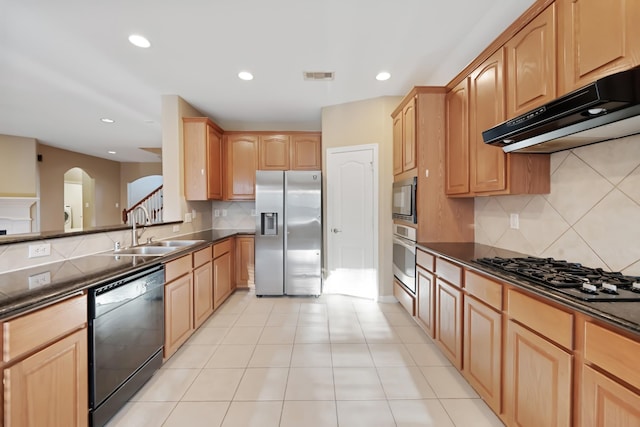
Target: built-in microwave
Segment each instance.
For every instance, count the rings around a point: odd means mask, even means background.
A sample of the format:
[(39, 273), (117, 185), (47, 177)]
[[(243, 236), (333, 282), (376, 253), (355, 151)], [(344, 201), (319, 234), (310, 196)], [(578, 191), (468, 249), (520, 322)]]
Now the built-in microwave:
[(394, 182), (393, 186), (392, 209), (393, 218), (407, 221), (413, 223), (417, 223), (416, 200), (417, 176), (406, 180)]

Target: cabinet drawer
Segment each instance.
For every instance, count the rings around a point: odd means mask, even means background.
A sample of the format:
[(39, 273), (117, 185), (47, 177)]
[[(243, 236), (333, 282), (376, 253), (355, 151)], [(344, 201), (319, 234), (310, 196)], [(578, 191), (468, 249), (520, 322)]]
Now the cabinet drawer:
[(640, 370), (637, 369), (637, 359), (640, 352), (640, 342), (635, 341), (597, 325), (589, 322), (585, 322), (584, 327), (585, 338), (584, 341), (584, 356), (585, 360), (594, 364), (637, 388), (640, 388)]
[(228, 252), (230, 252), (231, 248), (231, 239), (229, 239), (222, 242), (218, 243), (216, 243), (213, 247), (213, 258), (216, 258)]
[(454, 263), (448, 261), (441, 258), (436, 258), (435, 263), (436, 268), (435, 271), (437, 276), (458, 287), (462, 287), (462, 268)]
[(43, 346), (76, 330), (86, 326), (87, 320), (87, 295), (81, 295), (8, 321), (3, 323), (3, 361), (8, 362), (35, 349)]
[(212, 259), (212, 246), (207, 246), (209, 247), (196, 251), (193, 255), (193, 264), (194, 268), (202, 265), (208, 262)]
[(415, 316), (415, 298), (406, 291), (404, 287), (398, 283), (399, 282), (394, 281), (394, 289), (393, 291), (394, 295), (399, 302), (407, 311), (411, 316)]
[(484, 302), (499, 311), (502, 311), (502, 286), (501, 284), (483, 276), (470, 271), (465, 271), (464, 285), (467, 292), (469, 294)]
[(192, 268), (192, 258), (191, 253), (175, 260), (173, 260), (165, 264), (165, 282), (169, 282), (177, 278), (190, 272)]
[(434, 256), (418, 249), (416, 252), (416, 264), (420, 266), (429, 271), (434, 272)]
[(547, 338), (568, 349), (572, 349), (573, 321), (573, 315), (516, 291), (509, 289), (507, 296), (507, 312), (510, 317), (524, 325), (538, 332)]

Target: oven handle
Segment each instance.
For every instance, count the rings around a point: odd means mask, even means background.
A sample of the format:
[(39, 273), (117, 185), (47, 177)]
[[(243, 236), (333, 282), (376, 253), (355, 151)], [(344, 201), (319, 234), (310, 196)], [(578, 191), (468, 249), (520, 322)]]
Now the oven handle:
[(393, 239), (394, 244), (398, 244), (404, 247), (409, 250), (413, 253), (415, 254), (416, 252), (416, 244), (410, 240), (404, 239), (398, 236), (394, 236)]

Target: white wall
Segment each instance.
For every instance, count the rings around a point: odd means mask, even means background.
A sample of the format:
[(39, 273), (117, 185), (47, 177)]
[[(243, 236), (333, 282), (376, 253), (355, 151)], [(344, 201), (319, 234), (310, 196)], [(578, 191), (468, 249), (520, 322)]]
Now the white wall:
[[(378, 195), (379, 205), (378, 209), (379, 223), (378, 260), (379, 296), (384, 298), (393, 295), (392, 244), (391, 197), (393, 178), (393, 134), (391, 114), (401, 101), (403, 97), (382, 97), (327, 107), (322, 109), (322, 147), (324, 184), (326, 189), (326, 150), (330, 148), (369, 144), (377, 144), (379, 158)], [(326, 208), (323, 220), (326, 225)], [(325, 250), (325, 266), (327, 257)]]

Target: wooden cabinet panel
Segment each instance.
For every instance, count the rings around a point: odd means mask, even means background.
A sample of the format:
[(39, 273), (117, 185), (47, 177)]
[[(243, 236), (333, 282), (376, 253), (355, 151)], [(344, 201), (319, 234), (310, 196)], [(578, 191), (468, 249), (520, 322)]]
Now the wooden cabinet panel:
[(393, 294), (398, 301), (412, 317), (415, 315), (415, 299), (413, 295), (409, 293), (404, 286), (400, 284), (397, 280), (394, 280)]
[(635, 427), (640, 426), (640, 395), (626, 388), (593, 369), (587, 366), (583, 366), (582, 377), (581, 398), (580, 403), (582, 421), (581, 425), (585, 427)]
[(216, 243), (213, 247), (213, 258), (217, 258), (225, 253), (230, 252), (231, 250), (231, 239), (226, 239), (226, 240)]
[(236, 286), (241, 287), (248, 287), (254, 284), (254, 269), (255, 265), (254, 256), (254, 237), (245, 236), (241, 237), (236, 237), (236, 252), (235, 256)]
[(511, 289), (507, 290), (507, 311), (510, 317), (536, 331), (567, 349), (573, 349), (573, 315), (552, 306), (542, 301), (533, 298)]
[(434, 256), (428, 253), (418, 249), (416, 252), (416, 264), (433, 273), (435, 270), (434, 266), (435, 258)]
[(556, 97), (556, 23), (555, 4), (552, 4), (505, 44), (507, 55), (507, 114), (508, 118), (513, 118), (552, 100)]
[(509, 424), (526, 427), (553, 426), (571, 426), (572, 374), (572, 356), (558, 347), (511, 320), (507, 324), (507, 336), (505, 356), (505, 384), (506, 410)]
[(609, 74), (631, 68), (640, 64), (640, 3), (636, 0), (558, 0), (560, 59), (558, 70), (562, 85), (560, 89), (562, 95)]
[(53, 305), (2, 323), (3, 337), (3, 361), (8, 362), (37, 348), (55, 340), (75, 330), (87, 326), (87, 295), (81, 295)]
[(462, 267), (458, 265), (439, 257), (435, 259), (436, 271), (437, 276), (442, 278), (448, 282), (458, 287), (462, 287)]
[(457, 369), (462, 370), (462, 343), (463, 299), (461, 291), (438, 278), (436, 290), (436, 308), (435, 312), (436, 318), (435, 322), (436, 338), (437, 342), (445, 355)]
[(220, 200), (222, 196), (222, 130), (206, 117), (197, 117), (193, 118), (183, 118), (184, 164), (184, 183), (185, 199), (190, 200), (204, 200), (215, 199)]
[(469, 120), (468, 116), (469, 110), (469, 80), (466, 78), (446, 95), (446, 141), (445, 164), (445, 192), (449, 195), (464, 194), (469, 192)]
[(403, 172), (403, 143), (402, 139), (403, 135), (402, 122), (402, 116), (401, 112), (392, 118), (393, 122), (393, 174), (397, 175)]
[(436, 285), (435, 276), (428, 271), (420, 267), (416, 267), (417, 298), (417, 302), (416, 319), (418, 323), (429, 336), (433, 338), (435, 337), (435, 289)]
[(164, 357), (165, 359), (171, 356), (189, 337), (194, 332), (193, 319), (193, 279), (191, 273), (165, 285), (165, 334)]
[(4, 427), (38, 427), (42, 426), (61, 427), (82, 427), (88, 425), (88, 375), (87, 332), (86, 327), (56, 342), (9, 368), (4, 370)]
[(212, 264), (211, 260), (208, 262), (195, 269), (193, 273), (193, 291), (194, 299), (193, 303), (194, 327), (196, 330), (213, 312), (213, 275)]
[(481, 275), (471, 271), (465, 270), (464, 275), (464, 285), (466, 292), (499, 311), (502, 311), (502, 284), (501, 284)]
[(322, 164), (321, 135), (317, 134), (295, 134), (291, 136), (290, 161), (290, 170), (321, 170)]
[(504, 63), (504, 50), (500, 49), (472, 73), (470, 80), (470, 191), (475, 192), (499, 191), (506, 189), (506, 155), (501, 148), (485, 144), (482, 138), (482, 132), (504, 121), (505, 117), (504, 97), (505, 97), (503, 71)]
[(464, 297), (464, 342), (463, 373), (469, 382), (482, 396), (495, 413), (501, 413), (501, 395), (502, 385), (501, 381), (502, 357), (502, 314), (472, 297)]
[(402, 139), (403, 143), (403, 171), (408, 171), (416, 168), (417, 163), (416, 150), (416, 101), (414, 97), (403, 109), (402, 113), (403, 121), (403, 135)]
[(211, 245), (203, 249), (197, 251), (193, 253), (193, 267), (198, 267), (212, 260), (212, 247)]
[(224, 200), (255, 200), (255, 176), (258, 164), (257, 160), (258, 156), (258, 137), (255, 135), (242, 135), (233, 134), (225, 136), (225, 154), (227, 170), (225, 177), (226, 178)]
[(259, 141), (259, 147), (258, 151), (259, 155), (259, 159), (258, 170), (289, 170), (290, 159), (289, 155), (290, 149), (290, 137), (285, 135), (269, 135), (267, 136), (260, 136)]
[(231, 254), (227, 252), (214, 260), (213, 262), (214, 274), (214, 309), (216, 309), (224, 302), (231, 292)]
[(192, 258), (191, 254), (180, 257), (180, 258), (171, 261), (165, 264), (165, 282), (170, 282), (177, 278), (186, 274), (190, 273), (192, 269)]

